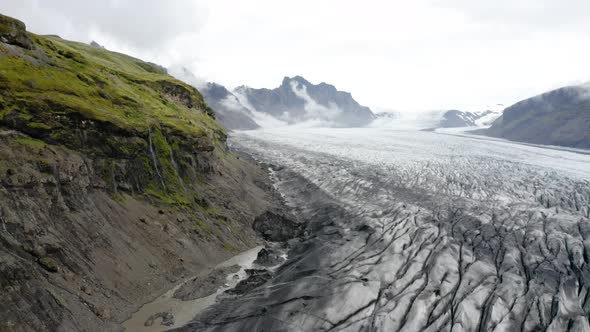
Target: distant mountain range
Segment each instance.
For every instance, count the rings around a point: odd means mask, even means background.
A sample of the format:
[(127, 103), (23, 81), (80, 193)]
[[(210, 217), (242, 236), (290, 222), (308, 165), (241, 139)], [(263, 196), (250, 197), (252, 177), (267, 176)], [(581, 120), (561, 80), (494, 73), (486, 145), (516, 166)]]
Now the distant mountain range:
[(476, 111), (470, 112), (457, 110), (439, 111), (417, 112), (398, 112), (392, 111), (377, 113), (371, 127), (397, 127), (425, 129), (444, 128), (475, 127), (481, 127), (490, 126), (492, 122), (502, 115), (502, 111), (497, 106), (495, 110)]
[(590, 83), (566, 87), (551, 91), (538, 96), (521, 101), (506, 109), (502, 117), (495, 121), (489, 129), (480, 131), (479, 133), (495, 137), (504, 138), (511, 140), (537, 144), (556, 145), (578, 148), (590, 149)]
[(256, 120), (262, 115), (270, 116), (286, 124), (293, 124), (305, 122), (310, 122), (333, 127), (362, 127), (373, 121), (374, 116), (371, 110), (355, 101), (350, 93), (337, 90), (333, 85), (322, 83), (315, 85), (300, 76), (291, 77), (285, 77), (281, 85), (274, 89), (257, 89), (245, 86), (241, 86), (231, 91), (218, 84), (210, 83), (200, 89), (206, 101), (216, 113), (220, 122), (226, 129), (235, 130), (256, 129), (259, 125)]
[(489, 110), (478, 112), (470, 112), (455, 110), (449, 110), (444, 113), (442, 118), (439, 124), (439, 127), (446, 128), (469, 127), (479, 127), (488, 126), (492, 124), (496, 119), (502, 115), (502, 111), (497, 111)]

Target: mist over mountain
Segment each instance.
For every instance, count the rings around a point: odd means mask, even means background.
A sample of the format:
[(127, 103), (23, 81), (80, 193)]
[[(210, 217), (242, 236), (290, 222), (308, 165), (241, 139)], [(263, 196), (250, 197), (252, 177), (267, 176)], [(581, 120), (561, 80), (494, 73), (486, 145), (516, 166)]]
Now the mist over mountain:
[(260, 128), (260, 125), (253, 119), (253, 115), (250, 110), (240, 103), (239, 99), (222, 85), (214, 83), (208, 83), (205, 87), (200, 90), (205, 100), (214, 111), (218, 120), (222, 125), (225, 128), (229, 130), (248, 130)]
[(308, 126), (339, 127), (361, 127), (370, 123), (375, 118), (371, 110), (355, 101), (350, 93), (337, 90), (334, 86), (324, 83), (314, 85), (299, 75), (292, 78), (285, 77), (280, 87), (273, 89), (262, 88), (258, 89), (242, 86), (231, 91), (219, 83), (205, 83), (187, 70), (182, 68), (182, 71), (173, 71), (176, 77), (198, 88), (224, 128), (230, 130), (250, 130), (262, 127), (270, 127), (300, 124)]
[(451, 110), (412, 112), (388, 111), (376, 113), (374, 121), (368, 127), (381, 128), (396, 128), (419, 129), (446, 128), (477, 127), (485, 127), (490, 125), (496, 119), (501, 116), (502, 111), (498, 109), (487, 109), (483, 111), (469, 111)]
[(285, 77), (281, 85), (274, 89), (258, 89), (242, 86), (235, 89), (234, 93), (243, 95), (245, 99), (256, 111), (269, 114), (276, 118), (291, 124), (313, 121), (329, 126), (340, 127), (360, 127), (369, 124), (374, 118), (372, 111), (367, 107), (361, 105), (354, 99), (350, 93), (337, 90), (333, 85), (322, 83), (314, 85), (299, 75), (292, 78)]
[(521, 101), (506, 109), (502, 117), (493, 123), (492, 127), (487, 130), (480, 132), (486, 135), (529, 143), (540, 144), (557, 145), (578, 148), (590, 148), (590, 84), (586, 84), (561, 88)]

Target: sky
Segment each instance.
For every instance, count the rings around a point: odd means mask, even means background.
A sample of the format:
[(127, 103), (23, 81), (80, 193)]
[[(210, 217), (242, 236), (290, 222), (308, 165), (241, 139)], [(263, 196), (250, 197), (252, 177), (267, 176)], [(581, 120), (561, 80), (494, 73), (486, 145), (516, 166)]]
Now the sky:
[(87, 42), (94, 40), (110, 49), (174, 68), (186, 67), (199, 78), (232, 87), (243, 85), (272, 88), (280, 85), (283, 77), (301, 75), (313, 83), (326, 82), (351, 93), (358, 102), (376, 109), (408, 111), (452, 109), (476, 110), (499, 104), (510, 104), (554, 88), (590, 81), (590, 0), (394, 0), (384, 1), (309, 0), (287, 1), (265, 0), (234, 1), (226, 0), (115, 0), (93, 1), (67, 0), (1, 0), (0, 12), (23, 20), (30, 31), (40, 34), (57, 34), (63, 38)]

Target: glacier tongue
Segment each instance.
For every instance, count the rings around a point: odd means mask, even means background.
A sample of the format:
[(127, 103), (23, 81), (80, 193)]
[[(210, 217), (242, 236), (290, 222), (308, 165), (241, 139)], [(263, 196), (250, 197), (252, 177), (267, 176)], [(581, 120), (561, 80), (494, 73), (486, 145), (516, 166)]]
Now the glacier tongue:
[(230, 140), (263, 161), (276, 165), (277, 185), (302, 219), (308, 222), (308, 237), (293, 245), (288, 260), (268, 283), (239, 298), (223, 300), (184, 329), (236, 331), (246, 330), (329, 331), (512, 331), (516, 330), (589, 331), (590, 299), (590, 155), (484, 139), (407, 130), (367, 129), (284, 129), (238, 133)]

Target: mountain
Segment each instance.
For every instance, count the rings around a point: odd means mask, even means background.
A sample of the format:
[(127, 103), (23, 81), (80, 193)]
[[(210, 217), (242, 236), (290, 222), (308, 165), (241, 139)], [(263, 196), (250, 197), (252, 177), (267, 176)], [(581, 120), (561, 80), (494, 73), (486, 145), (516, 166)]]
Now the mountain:
[(375, 114), (375, 118), (369, 126), (374, 127), (399, 128), (416, 129), (452, 128), (467, 127), (483, 127), (488, 126), (503, 113), (499, 110), (488, 110), (484, 111), (468, 112), (456, 110), (450, 110), (448, 111), (404, 112), (388, 111), (380, 112)]
[(198, 78), (194, 74), (184, 67), (174, 67), (169, 69), (170, 73), (175, 77), (184, 82), (191, 85), (200, 91), (205, 101), (211, 108), (215, 114), (216, 118), (225, 130), (247, 130), (256, 129), (260, 127), (253, 119), (253, 115), (251, 110), (242, 105), (236, 96), (222, 85), (216, 83), (208, 82)]
[(440, 122), (439, 127), (446, 128), (469, 127), (487, 126), (491, 124), (494, 120), (501, 116), (502, 113), (500, 111), (496, 111), (488, 110), (480, 112), (470, 112), (455, 110), (449, 110), (444, 113)]
[(368, 107), (362, 106), (354, 100), (350, 93), (339, 91), (333, 86), (325, 83), (314, 85), (299, 75), (292, 78), (285, 77), (281, 85), (274, 89), (258, 89), (242, 86), (234, 90), (234, 94), (242, 96), (244, 101), (253, 107), (256, 111), (269, 114), (280, 120), (291, 124), (308, 121), (318, 121), (325, 124), (340, 127), (358, 127), (368, 125), (375, 117)]
[(548, 92), (532, 98), (527, 99), (507, 108), (502, 116), (488, 129), (479, 132), (483, 134), (511, 140), (537, 144), (556, 145), (586, 149), (590, 149), (590, 83), (581, 85), (565, 87)]
[(240, 251), (254, 247), (260, 243), (251, 226), (255, 218), (270, 209), (271, 185), (265, 169), (233, 154), (226, 145), (226, 134), (197, 89), (170, 76), (162, 67), (99, 47), (68, 41), (55, 36), (40, 36), (27, 32), (25, 24), (15, 19), (0, 15), (0, 295), (0, 331), (122, 331), (121, 323), (146, 302), (155, 298), (188, 276), (199, 274)]
[(223, 86), (215, 83), (207, 83), (207, 85), (200, 90), (209, 106), (211, 106), (215, 113), (218, 120), (223, 127), (228, 130), (249, 130), (256, 129), (260, 127), (253, 118), (253, 114), (249, 109), (242, 105), (237, 97)]

